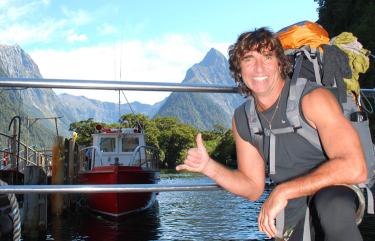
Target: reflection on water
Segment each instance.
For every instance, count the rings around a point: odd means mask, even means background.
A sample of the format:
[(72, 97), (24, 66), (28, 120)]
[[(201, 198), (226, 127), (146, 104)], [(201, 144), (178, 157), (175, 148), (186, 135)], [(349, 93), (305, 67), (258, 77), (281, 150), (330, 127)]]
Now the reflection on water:
[[(253, 203), (222, 190), (217, 191), (161, 192), (157, 197), (158, 203), (152, 208), (144, 212), (126, 217), (122, 220), (116, 222), (105, 219), (103, 217), (83, 209), (59, 218), (53, 217), (49, 218), (48, 234), (46, 240), (67, 241), (87, 241), (154, 240), (258, 240), (262, 241), (266, 240), (266, 236), (258, 231), (257, 222), (258, 211), (262, 202), (267, 194), (262, 197), (260, 202)], [(191, 174), (184, 173), (180, 174), (162, 174), (160, 184), (197, 184), (211, 182), (208, 178)], [(365, 241), (375, 240), (375, 215), (366, 216), (360, 227)]]
[[(106, 219), (85, 209), (67, 215), (59, 218), (53, 217), (49, 218), (49, 226), (46, 240), (69, 241), (76, 241), (87, 240), (96, 241), (145, 240), (264, 240), (265, 236), (257, 230), (257, 214), (260, 203), (253, 203), (222, 190), (218, 191), (161, 192), (157, 197), (158, 203), (152, 208), (144, 212), (128, 216), (117, 222)], [(195, 184), (211, 182), (208, 178), (184, 173), (186, 174), (163, 174), (160, 184)]]
[[(170, 192), (160, 193), (158, 198), (160, 205), (161, 239), (175, 239), (184, 240), (201, 239), (208, 240), (212, 239), (227, 240), (245, 240), (263, 240), (265, 236), (257, 230), (257, 214), (260, 204), (259, 202), (253, 203), (222, 190), (218, 191)], [(211, 181), (205, 177), (185, 178), (176, 178), (173, 176), (163, 178), (163, 183), (168, 184), (184, 183), (189, 184), (206, 183)]]
[(131, 240), (158, 240), (159, 224), (158, 207), (157, 203), (153, 208), (139, 214), (128, 216), (122, 220), (116, 221), (108, 220), (98, 215), (92, 213), (86, 210), (79, 211), (78, 213), (70, 214), (63, 218), (52, 218), (50, 223), (49, 230), (50, 234), (47, 235), (47, 240), (70, 240), (79, 241), (83, 240), (102, 241), (106, 240), (110, 241)]

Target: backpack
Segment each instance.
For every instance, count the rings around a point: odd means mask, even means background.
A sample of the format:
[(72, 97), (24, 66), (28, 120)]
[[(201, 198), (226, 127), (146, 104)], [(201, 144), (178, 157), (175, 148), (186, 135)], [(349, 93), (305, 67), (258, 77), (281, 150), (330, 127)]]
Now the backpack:
[[(345, 32), (332, 39), (331, 44), (327, 44), (326, 32), (319, 24), (306, 21), (304, 21), (278, 31), (278, 35), (287, 55), (293, 64), (292, 81), (298, 78), (305, 78), (310, 81), (314, 81), (320, 85), (326, 87), (334, 93), (342, 107), (344, 114), (350, 121), (359, 134), (366, 158), (368, 169), (368, 179), (365, 184), (371, 188), (375, 182), (375, 147), (371, 138), (367, 115), (364, 111), (359, 100), (360, 94), (357, 89), (348, 89), (347, 86), (350, 81), (358, 82), (358, 72), (363, 73), (368, 69), (369, 63), (369, 59), (365, 54), (370, 51), (362, 48), (362, 46), (352, 34)], [(357, 60), (361, 57), (362, 66), (349, 60), (349, 55), (353, 54), (355, 45), (349, 43), (354, 41), (357, 42), (356, 46), (360, 48), (356, 56)], [(298, 41), (302, 46), (295, 45), (293, 40), (290, 44), (291, 39), (294, 40), (298, 39), (296, 33), (301, 33), (302, 36), (315, 36), (303, 41)], [(312, 143), (317, 143), (317, 140), (309, 140), (317, 136), (305, 138)], [(350, 47), (350, 50), (345, 50), (349, 53), (344, 52), (346, 47)], [(288, 38), (289, 34), (293, 36)], [(355, 83), (351, 85), (357, 86)]]
[[(286, 110), (287, 118), (291, 127), (268, 130), (262, 127), (256, 111), (254, 98), (251, 95), (245, 105), (246, 114), (250, 131), (251, 141), (259, 150), (263, 150), (263, 137), (267, 135), (270, 139), (269, 154), (269, 174), (276, 174), (275, 163), (275, 157), (276, 135), (295, 132), (307, 140), (315, 147), (323, 151), (317, 131), (307, 124), (300, 115), (299, 104), (301, 97), (307, 81), (313, 81), (320, 85), (325, 87), (334, 93), (342, 107), (345, 116), (350, 120), (360, 137), (365, 153), (368, 169), (368, 180), (359, 186), (367, 191), (368, 203), (368, 213), (374, 213), (374, 203), (372, 194), (370, 187), (375, 183), (375, 156), (374, 145), (371, 139), (369, 127), (369, 122), (366, 113), (362, 112), (357, 96), (354, 95), (352, 91), (347, 91), (346, 85), (343, 78), (352, 79), (352, 69), (350, 68), (347, 54), (334, 44), (329, 44), (329, 40), (327, 32), (318, 24), (305, 21), (290, 26), (280, 30), (277, 34), (284, 48), (285, 52), (293, 67), (292, 75), (290, 77), (290, 87)], [(276, 220), (278, 234), (282, 236), (283, 224), (283, 212)], [(308, 221), (309, 211), (307, 208), (306, 212), (305, 221)], [(304, 235), (304, 240), (308, 240), (309, 234)], [(361, 221), (363, 214), (363, 209), (362, 213), (358, 224)], [(305, 222), (305, 227), (309, 226), (308, 222)], [(310, 228), (304, 228), (308, 232)]]

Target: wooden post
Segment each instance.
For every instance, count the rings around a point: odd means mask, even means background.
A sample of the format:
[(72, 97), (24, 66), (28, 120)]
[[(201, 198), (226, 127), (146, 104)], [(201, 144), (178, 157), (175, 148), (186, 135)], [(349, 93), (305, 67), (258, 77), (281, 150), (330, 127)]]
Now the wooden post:
[(80, 164), (80, 162), (79, 157), (80, 159), (79, 150), (80, 150), (79, 146), (75, 141), (74, 148), (74, 183), (78, 183), (78, 176)]
[(75, 175), (74, 168), (75, 170), (74, 151), (75, 141), (73, 139), (69, 139), (69, 145), (68, 168), (68, 183), (70, 184), (74, 184)]
[[(55, 142), (52, 148), (52, 171), (51, 184), (55, 185), (59, 185), (64, 184), (64, 148), (63, 137), (60, 136), (56, 137)], [(64, 203), (64, 198), (63, 194), (59, 193), (52, 193), (51, 196), (51, 213), (54, 215), (59, 216), (63, 213)]]
[(10, 159), (11, 167), (14, 168), (16, 167), (17, 153), (17, 125), (17, 119), (14, 119), (13, 130), (13, 138), (11, 140), (11, 152)]
[[(47, 194), (28, 193), (24, 194), (23, 215), (23, 228), (24, 238), (27, 240), (38, 240), (44, 236), (46, 232), (47, 228)], [(47, 183), (47, 177), (43, 169), (37, 166), (26, 166), (24, 174), (24, 184), (27, 185), (42, 184), (42, 185)]]
[[(74, 171), (75, 167), (74, 162), (74, 150), (75, 142), (72, 138), (68, 140), (66, 138), (66, 147), (67, 147), (65, 152), (66, 154), (67, 172), (66, 183), (69, 184), (75, 184), (75, 176)], [(74, 194), (70, 194), (66, 196), (68, 197), (66, 201), (67, 207), (72, 208), (74, 208), (75, 202), (75, 196)]]

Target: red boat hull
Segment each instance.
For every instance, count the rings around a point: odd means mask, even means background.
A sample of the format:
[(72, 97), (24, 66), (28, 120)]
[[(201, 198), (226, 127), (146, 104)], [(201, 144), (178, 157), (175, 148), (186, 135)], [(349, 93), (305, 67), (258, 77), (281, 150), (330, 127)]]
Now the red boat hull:
[[(97, 212), (114, 217), (119, 217), (134, 212), (146, 209), (152, 206), (156, 198), (156, 192), (146, 192), (144, 193), (92, 193), (87, 196), (89, 208)], [(85, 184), (153, 184), (157, 183), (160, 177), (159, 171), (157, 170), (144, 169), (140, 167), (124, 166), (103, 166), (99, 167), (96, 167), (90, 171), (80, 174), (80, 183)]]

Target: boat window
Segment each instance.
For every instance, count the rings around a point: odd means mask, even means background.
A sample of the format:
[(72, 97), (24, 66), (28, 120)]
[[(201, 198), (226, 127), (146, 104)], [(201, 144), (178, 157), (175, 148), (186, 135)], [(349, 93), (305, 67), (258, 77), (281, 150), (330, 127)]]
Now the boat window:
[(135, 148), (139, 145), (139, 141), (138, 137), (126, 137), (122, 138), (122, 152), (133, 152)]
[(105, 137), (106, 138), (101, 138), (100, 141), (100, 150), (103, 152), (115, 152), (116, 140), (115, 138), (111, 138)]

